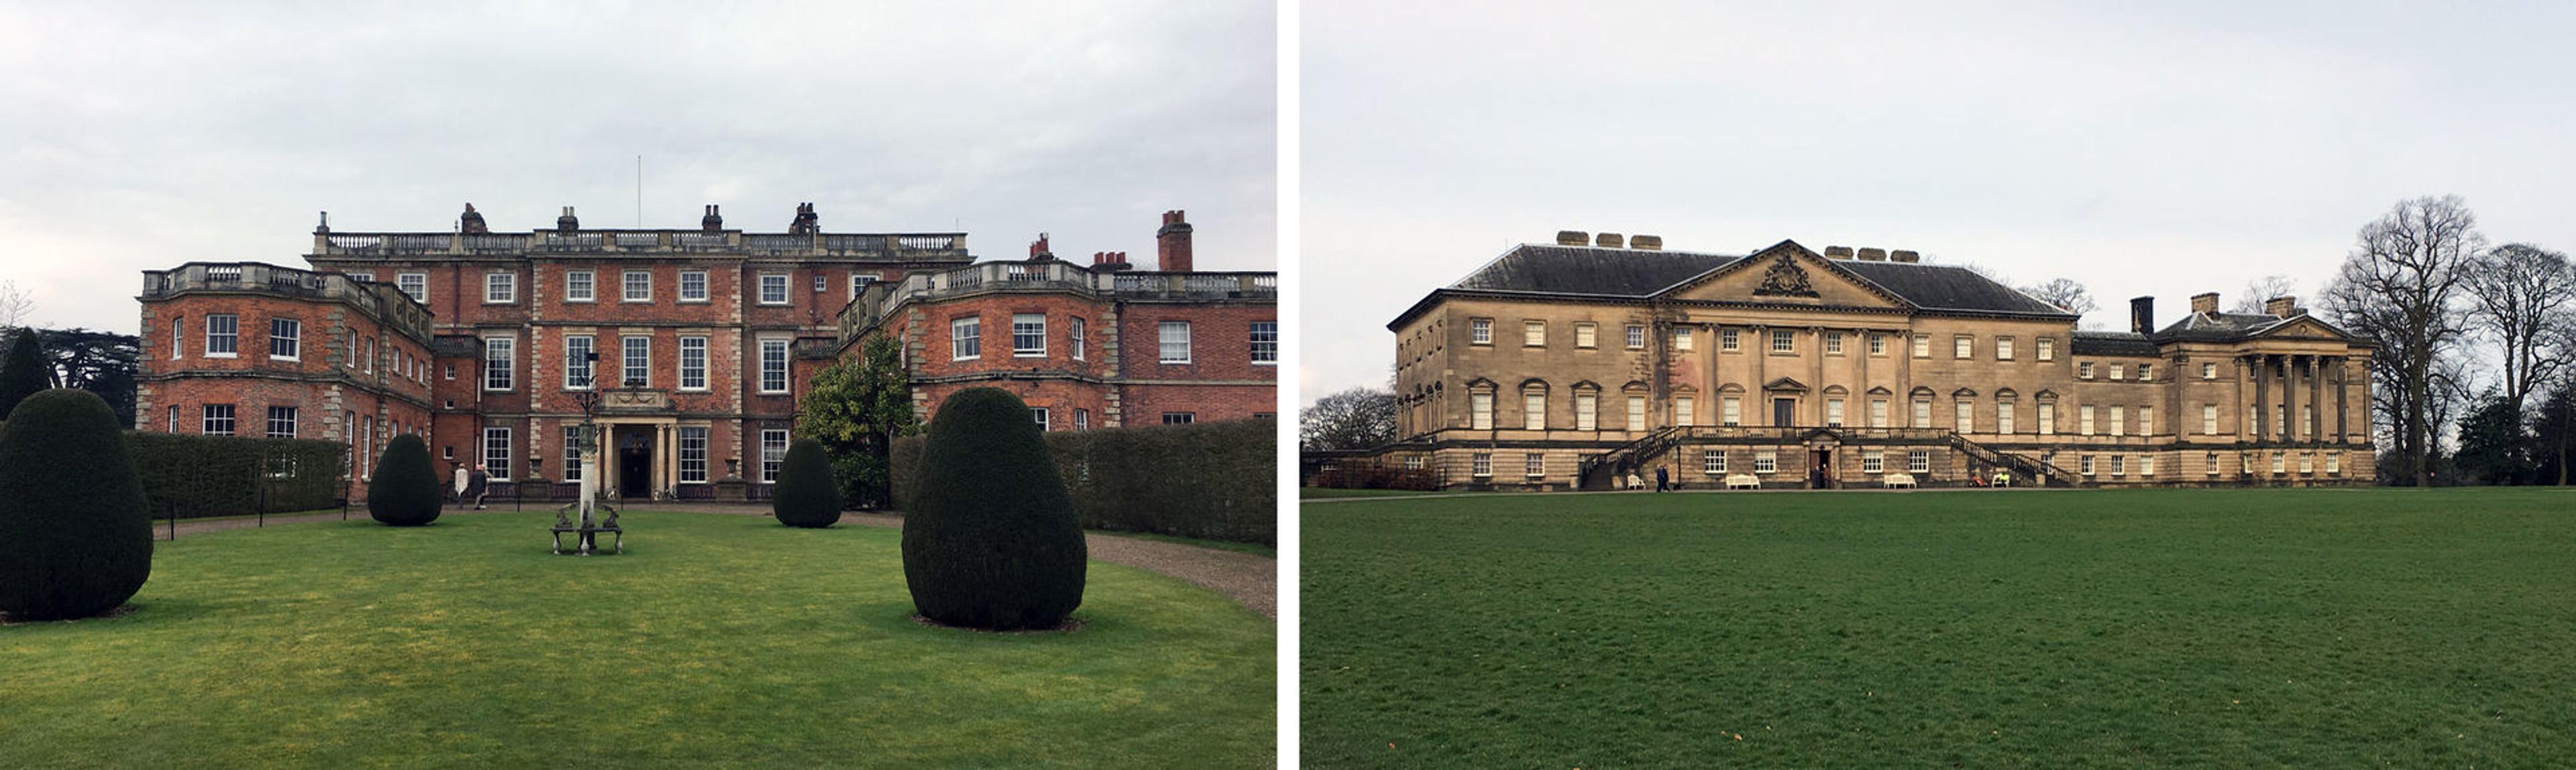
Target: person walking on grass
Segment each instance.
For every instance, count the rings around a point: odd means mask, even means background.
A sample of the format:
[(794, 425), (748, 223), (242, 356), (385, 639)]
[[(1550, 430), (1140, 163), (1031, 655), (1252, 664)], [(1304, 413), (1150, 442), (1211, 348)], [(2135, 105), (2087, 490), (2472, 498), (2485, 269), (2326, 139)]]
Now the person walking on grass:
[(1655, 492), (1666, 492), (1669, 488), (1669, 478), (1667, 469), (1662, 467), (1655, 468)]
[(461, 510), (466, 500), (466, 492), (469, 482), (469, 471), (463, 464), (459, 463), (453, 465), (452, 481), (454, 498), (459, 504)]
[(470, 473), (464, 495), (472, 498), (475, 510), (485, 510), (484, 499), (488, 492), (489, 475), (486, 466), (477, 463)]

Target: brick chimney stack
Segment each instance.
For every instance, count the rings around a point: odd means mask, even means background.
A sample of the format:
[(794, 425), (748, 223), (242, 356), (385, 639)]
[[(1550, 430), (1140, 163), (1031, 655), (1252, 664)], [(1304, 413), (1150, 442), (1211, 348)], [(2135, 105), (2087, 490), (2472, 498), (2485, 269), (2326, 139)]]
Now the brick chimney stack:
[(563, 206), (556, 224), (558, 231), (570, 233), (579, 229), (579, 223), (573, 206)]
[(1093, 258), (1092, 267), (1093, 271), (1117, 271), (1130, 269), (1126, 254), (1122, 252), (1096, 252)]
[(488, 227), (482, 215), (469, 202), (464, 205), (464, 211), (460, 218), (460, 232), (468, 234), (481, 234), (488, 233)]
[(2133, 332), (2140, 334), (2148, 334), (2154, 332), (2154, 299), (2151, 295), (2132, 298), (2131, 303)]
[(2219, 303), (2220, 295), (2216, 292), (2207, 292), (2191, 296), (2191, 304), (2192, 312), (2196, 314), (2213, 315), (2219, 312)]
[(2289, 318), (2300, 313), (2295, 301), (2295, 297), (2286, 295), (2269, 299), (2265, 303), (2264, 310), (2266, 314), (2281, 318)]
[(1042, 231), (1036, 240), (1029, 245), (1029, 256), (1030, 260), (1051, 259), (1054, 257), (1049, 248), (1049, 235)]
[(702, 217), (702, 231), (708, 234), (714, 234), (720, 232), (722, 228), (722, 218), (719, 212), (719, 207), (714, 204), (708, 204)]
[(1184, 220), (1184, 210), (1173, 210), (1163, 213), (1163, 223), (1157, 232), (1158, 248), (1157, 270), (1167, 272), (1190, 272), (1194, 270), (1191, 238), (1192, 226)]

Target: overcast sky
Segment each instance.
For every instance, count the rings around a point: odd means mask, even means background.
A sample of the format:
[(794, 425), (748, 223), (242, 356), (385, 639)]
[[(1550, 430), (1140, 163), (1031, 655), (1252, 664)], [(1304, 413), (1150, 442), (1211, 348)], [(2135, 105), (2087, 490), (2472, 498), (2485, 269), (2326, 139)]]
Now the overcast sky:
[(1558, 229), (1663, 235), (1667, 249), (1741, 253), (1777, 242), (1920, 250), (1928, 262), (1981, 264), (2023, 285), (2063, 276), (2085, 283), (2103, 306), (2086, 320), (2125, 330), (2128, 297), (2155, 294), (2161, 324), (2179, 317), (2192, 293), (2219, 290), (2229, 302), (2255, 277), (2287, 273), (2309, 302), (2345, 256), (2358, 228), (2406, 197), (2461, 194), (2492, 242), (2529, 241), (2563, 252), (2576, 248), (2576, 68), (2565, 47), (2576, 13), (2568, 3), (2482, 10), (2357, 4), (1962, 4), (1621, 4), (1609, 11), (1556, 3), (1495, 3), (1476, 13), (1341, 0), (1308, 0), (1302, 30), (1303, 399), (1386, 380), (1395, 344), (1383, 325), (1416, 300), (1521, 242), (1550, 242)]
[(826, 232), (963, 231), (981, 258), (1019, 258), (1041, 230), (1064, 259), (1122, 250), (1147, 267), (1162, 210), (1184, 208), (1195, 226), (1198, 269), (1276, 269), (1276, 12), (1267, 5), (1193, 2), (951, 3), (388, 4), (366, 11), (334, 4), (0, 3), (0, 276), (33, 293), (40, 324), (135, 331), (140, 271), (194, 261), (258, 261), (303, 267), (318, 209), (341, 231), (446, 231), (469, 200), (496, 230), (551, 228), (559, 206), (576, 205), (585, 227), (636, 227), (636, 155), (643, 155), (643, 226), (696, 228), (703, 203), (721, 204), (728, 228), (783, 232), (798, 202), (814, 201)]

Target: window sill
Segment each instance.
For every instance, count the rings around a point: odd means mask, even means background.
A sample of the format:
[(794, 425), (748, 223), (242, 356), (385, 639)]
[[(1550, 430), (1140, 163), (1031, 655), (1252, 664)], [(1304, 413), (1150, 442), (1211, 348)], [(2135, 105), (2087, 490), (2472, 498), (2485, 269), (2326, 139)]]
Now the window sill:
[(580, 298), (566, 297), (562, 302), (576, 304), (592, 304), (596, 302), (596, 298)]
[(972, 361), (981, 360), (981, 355), (975, 356), (952, 357), (951, 362), (965, 361)]
[(1019, 352), (1015, 351), (1013, 355), (1016, 358), (1046, 358), (1046, 353), (1042, 351), (1036, 352)]
[(211, 358), (231, 359), (239, 357), (237, 353), (211, 353), (204, 353), (202, 357)]
[(1279, 364), (1274, 360), (1270, 361), (1252, 361), (1248, 363), (1253, 366), (1270, 366), (1274, 367)]
[(620, 304), (652, 304), (655, 300), (647, 299), (624, 298), (620, 300)]
[(756, 303), (756, 305), (764, 307), (790, 307), (792, 303), (785, 301), (771, 301), (763, 300)]
[(480, 303), (487, 306), (500, 305), (512, 305), (519, 304), (512, 300), (502, 301), (488, 300), (488, 299)]
[(1160, 360), (1157, 364), (1166, 365), (1187, 365), (1193, 362), (1189, 360)]

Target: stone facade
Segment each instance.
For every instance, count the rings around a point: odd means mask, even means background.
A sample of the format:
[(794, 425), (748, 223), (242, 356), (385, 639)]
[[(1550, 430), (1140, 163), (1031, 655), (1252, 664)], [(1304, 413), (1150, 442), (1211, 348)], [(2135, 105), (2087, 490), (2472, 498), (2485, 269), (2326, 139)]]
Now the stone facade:
[(1388, 326), (1397, 336), (1400, 442), (1376, 453), (1376, 461), (1435, 470), (1445, 487), (1613, 488), (1633, 472), (1651, 484), (1655, 468), (1691, 488), (1749, 481), (1768, 487), (1875, 487), (1909, 478), (1921, 485), (1964, 484), (2005, 473), (2017, 485), (2368, 484), (2373, 471), (2366, 362), (2369, 346), (2282, 300), (2265, 316), (2218, 313), (2214, 293), (2194, 298), (2193, 313), (2161, 330), (2153, 327), (2152, 299), (2136, 300), (2130, 332), (2079, 332), (2073, 316), (1961, 268), (1924, 264), (1911, 252), (1830, 248), (1822, 255), (1789, 241), (1743, 256), (1660, 251), (1660, 239), (1629, 240), (1643, 249), (1591, 244), (1569, 232), (1554, 246), (1519, 246), (1459, 283), (1433, 292)]

